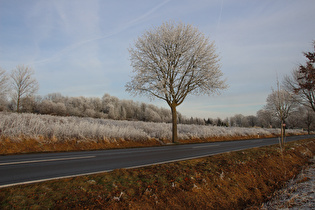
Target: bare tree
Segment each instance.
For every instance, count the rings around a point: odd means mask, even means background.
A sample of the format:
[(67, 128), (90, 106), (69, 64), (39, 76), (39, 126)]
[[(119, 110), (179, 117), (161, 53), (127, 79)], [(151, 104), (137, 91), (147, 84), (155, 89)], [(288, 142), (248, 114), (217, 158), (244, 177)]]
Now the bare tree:
[(6, 95), (8, 88), (8, 78), (5, 70), (1, 68), (0, 69), (0, 97), (4, 97)]
[(172, 115), (172, 141), (177, 142), (177, 115), (176, 108), (184, 101), (188, 94), (208, 94), (219, 93), (219, 90), (226, 88), (225, 81), (220, 78), (224, 75), (220, 70), (218, 55), (216, 54), (214, 42), (209, 42), (209, 39), (195, 27), (181, 23), (177, 24), (173, 22), (165, 22), (160, 26), (147, 31), (140, 37), (136, 41), (134, 47), (129, 49), (134, 74), (131, 81), (126, 84), (126, 90), (135, 95), (146, 95), (152, 98), (158, 98), (167, 102), (171, 109)]
[(303, 128), (307, 130), (309, 135), (312, 129), (313, 130), (315, 126), (315, 113), (311, 108), (303, 106), (300, 106), (291, 114), (287, 120), (290, 124), (290, 127), (293, 128)]
[(304, 56), (308, 59), (305, 65), (300, 65), (298, 69), (294, 70), (291, 75), (292, 76), (285, 76), (284, 83), (286, 89), (291, 92), (297, 95), (300, 103), (310, 108), (315, 112), (315, 69), (314, 65), (315, 61), (315, 41), (313, 42), (314, 48), (314, 52), (303, 52)]
[(34, 77), (33, 79), (34, 72), (31, 68), (23, 65), (21, 67), (20, 65), (15, 68), (17, 69), (12, 70), (11, 76), (12, 82), (12, 98), (13, 100), (16, 104), (16, 111), (20, 113), (21, 103), (21, 99), (24, 97), (28, 97), (32, 95), (37, 92), (39, 87), (38, 83)]
[(279, 82), (277, 82), (277, 90), (272, 90), (272, 93), (268, 95), (267, 99), (267, 103), (265, 107), (266, 110), (270, 111), (273, 115), (274, 117), (278, 118), (281, 122), (281, 146), (284, 146), (284, 141), (283, 137), (285, 136), (285, 121), (294, 109), (296, 105), (296, 101), (295, 101), (293, 96), (287, 91), (280, 88)]
[(8, 87), (8, 77), (5, 70), (0, 67), (0, 111), (2, 111), (6, 109), (7, 103), (7, 99), (6, 95), (7, 97)]
[(293, 70), (290, 76), (285, 76), (284, 79), (283, 83), (285, 87), (286, 90), (292, 93), (293, 93), (296, 98), (296, 101), (305, 106), (311, 108), (315, 113), (315, 85), (313, 88), (305, 89), (299, 88), (299, 78), (301, 78), (301, 75), (298, 69), (294, 70)]
[(247, 125), (251, 127), (253, 127), (257, 126), (257, 124), (258, 120), (256, 116), (252, 115), (248, 115), (250, 116), (246, 116), (247, 121)]
[(257, 114), (258, 122), (259, 126), (263, 127), (268, 128), (272, 127), (272, 115), (270, 111), (263, 109), (262, 109), (258, 111), (257, 112), (256, 116)]
[(305, 124), (307, 127), (308, 134), (310, 134), (312, 124), (314, 128), (315, 120), (315, 113), (313, 112), (312, 111), (310, 108), (307, 108), (305, 111), (305, 113), (303, 117), (305, 120), (304, 119), (305, 123)]

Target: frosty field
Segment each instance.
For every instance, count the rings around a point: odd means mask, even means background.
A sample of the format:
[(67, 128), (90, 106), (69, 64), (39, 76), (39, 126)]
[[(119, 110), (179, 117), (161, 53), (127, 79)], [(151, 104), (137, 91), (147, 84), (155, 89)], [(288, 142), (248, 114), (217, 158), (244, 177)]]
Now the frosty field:
[[(104, 119), (85, 118), (73, 117), (62, 117), (46, 115), (40, 115), (24, 113), (23, 114), (0, 112), (0, 137), (4, 138), (8, 138), (12, 141), (17, 141), (22, 138), (40, 139), (46, 141), (52, 141), (56, 142), (69, 140), (92, 141), (104, 140), (110, 142), (118, 140), (138, 141), (155, 140), (161, 140), (167, 143), (171, 138), (171, 124), (167, 123), (159, 123), (135, 121), (123, 121)], [(181, 141), (197, 139), (225, 138), (246, 137), (259, 137), (274, 136), (280, 133), (280, 129), (228, 127), (224, 127), (203, 125), (186, 125), (178, 124), (178, 134)], [(292, 130), (287, 129), (286, 135), (292, 135), (303, 134), (304, 132), (296, 129)]]

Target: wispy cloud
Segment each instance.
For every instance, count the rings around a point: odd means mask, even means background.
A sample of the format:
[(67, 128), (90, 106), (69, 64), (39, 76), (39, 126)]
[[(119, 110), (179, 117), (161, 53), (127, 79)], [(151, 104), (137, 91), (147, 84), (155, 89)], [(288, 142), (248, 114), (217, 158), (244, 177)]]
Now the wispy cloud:
[(126, 24), (127, 25), (122, 28), (124, 30), (134, 25), (139, 23), (144, 20), (149, 16), (165, 5), (172, 0), (166, 0), (164, 1), (151, 9), (147, 12), (140, 16), (132, 20)]
[(39, 1), (34, 5), (32, 9), (27, 15), (27, 21), (30, 26), (31, 24), (30, 31), (32, 31), (34, 41), (38, 49), (38, 56), (32, 61), (31, 65), (46, 63), (51, 61), (55, 61), (63, 55), (75, 49), (86, 42), (82, 41), (88, 37), (97, 35), (100, 33), (99, 26), (100, 25), (98, 17), (97, 18), (98, 6), (97, 1), (92, 1), (88, 3), (85, 2), (70, 4), (66, 1), (61, 1), (47, 2)]
[[(165, 5), (172, 0), (165, 0), (151, 9), (145, 13), (132, 20), (121, 26), (114, 29), (107, 33), (103, 34), (97, 30), (97, 35), (89, 37), (89, 38), (81, 40), (67, 46), (63, 49), (55, 53), (53, 56), (32, 62), (31, 65), (45, 63), (53, 61), (66, 54), (84, 45), (100, 40), (109, 38), (118, 34), (121, 33), (129, 28), (134, 26), (140, 23), (145, 20), (152, 14)], [(64, 23), (64, 28), (68, 29), (69, 28), (73, 28), (72, 24), (74, 20), (70, 21), (66, 14), (68, 10), (65, 11), (63, 5), (58, 5), (58, 11), (59, 15)], [(89, 20), (86, 25), (90, 25), (92, 21)], [(83, 8), (78, 8), (79, 12)], [(96, 12), (95, 9), (91, 12)], [(82, 30), (87, 30), (88, 32), (88, 29), (84, 29)], [(86, 7), (85, 10), (83, 11), (86, 11)], [(86, 15), (83, 16), (86, 17)]]

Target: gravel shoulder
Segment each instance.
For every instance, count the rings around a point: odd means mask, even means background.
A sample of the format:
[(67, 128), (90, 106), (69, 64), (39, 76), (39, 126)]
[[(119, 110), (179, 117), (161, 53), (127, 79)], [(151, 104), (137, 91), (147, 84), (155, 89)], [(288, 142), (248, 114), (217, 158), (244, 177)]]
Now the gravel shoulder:
[(276, 192), (275, 193), (273, 199), (263, 204), (261, 208), (262, 210), (283, 209), (315, 209), (315, 157), (311, 160), (311, 164), (307, 168), (303, 169), (299, 175), (296, 178), (289, 181), (286, 187)]

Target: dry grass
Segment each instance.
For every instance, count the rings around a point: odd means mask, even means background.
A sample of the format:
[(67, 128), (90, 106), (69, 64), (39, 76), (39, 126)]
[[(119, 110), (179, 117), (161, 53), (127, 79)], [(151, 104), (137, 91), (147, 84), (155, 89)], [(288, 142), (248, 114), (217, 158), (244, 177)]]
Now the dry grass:
[(58, 180), (34, 184), (0, 189), (0, 209), (45, 209), (49, 208), (56, 209), (155, 209), (241, 209), (252, 206), (258, 206), (272, 195), (275, 190), (283, 186), (285, 182), (295, 176), (315, 153), (315, 139), (311, 139), (288, 143), (282, 155), (277, 145), (234, 152), (186, 161), (145, 167), (136, 169), (123, 169), (115, 170), (109, 173)]
[[(97, 140), (79, 139), (71, 139), (62, 141), (58, 140), (54, 137), (50, 138), (38, 137), (36, 139), (24, 136), (21, 136), (16, 138), (12, 138), (0, 136), (0, 155), (6, 155), (13, 154), (47, 152), (56, 152), (73, 151), (96, 150), (106, 149), (125, 148), (145, 147), (152, 146), (160, 146), (170, 142), (171, 141), (167, 139), (161, 140), (154, 139), (156, 138), (139, 141), (121, 139), (110, 139), (112, 140), (104, 139)], [(248, 135), (250, 136), (227, 136), (207, 138), (180, 139), (178, 143), (192, 143), (215, 142), (224, 141), (241, 140), (263, 138), (267, 138), (276, 137), (276, 135), (272, 135), (260, 136)]]
[(34, 139), (26, 137), (19, 137), (18, 141), (10, 139), (11, 138), (0, 137), (0, 155), (17, 154), (26, 153), (49, 152), (75, 151), (94, 150), (107, 149), (122, 148), (143, 147), (152, 146), (156, 146), (161, 145), (161, 142), (157, 141), (153, 139), (144, 141), (133, 141), (121, 139), (116, 140), (115, 138), (110, 141), (106, 140), (96, 140), (98, 141), (92, 140), (89, 141), (85, 140), (76, 140), (78, 139), (60, 141), (48, 140), (48, 141), (43, 138), (39, 139)]

